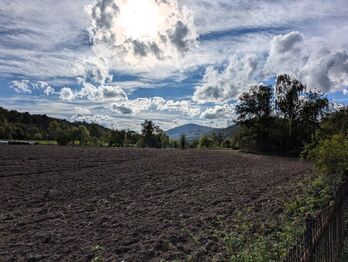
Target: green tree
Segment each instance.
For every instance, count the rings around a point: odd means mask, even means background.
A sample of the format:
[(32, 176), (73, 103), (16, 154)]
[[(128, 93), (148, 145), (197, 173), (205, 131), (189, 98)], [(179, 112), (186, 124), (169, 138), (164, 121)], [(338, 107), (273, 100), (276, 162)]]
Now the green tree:
[(153, 122), (149, 120), (145, 120), (143, 124), (142, 125), (142, 133), (144, 145), (146, 147), (154, 147), (156, 143), (155, 138), (155, 133), (154, 135), (155, 130), (155, 126)]
[(199, 140), (196, 139), (192, 141), (190, 145), (190, 148), (198, 148), (199, 146)]
[(187, 143), (187, 142), (185, 134), (182, 134), (180, 137), (180, 149), (186, 149)]
[(262, 136), (267, 136), (269, 127), (272, 110), (272, 104), (273, 94), (271, 86), (257, 85), (259, 86), (252, 86), (249, 91), (243, 93), (239, 98), (239, 103), (236, 107), (237, 119), (237, 123), (246, 127), (253, 129)]
[(80, 145), (87, 145), (88, 142), (90, 137), (90, 134), (88, 130), (84, 125), (80, 125), (78, 128), (78, 140)]
[(8, 137), (8, 133), (5, 127), (0, 125), (0, 139), (7, 139)]
[(174, 150), (175, 149), (179, 148), (178, 141), (173, 141), (172, 143), (173, 145)]
[(123, 147), (125, 142), (126, 132), (125, 130), (115, 130), (111, 132), (111, 137), (109, 142), (109, 146)]
[(202, 136), (199, 141), (199, 147), (201, 148), (212, 149), (214, 146), (214, 142), (212, 138), (208, 136)]
[(238, 121), (242, 123), (247, 123), (247, 121), (253, 120), (264, 121), (268, 120), (271, 115), (272, 111), (272, 99), (273, 97), (272, 86), (258, 85), (256, 86), (252, 86), (249, 91), (243, 93), (239, 98), (239, 103), (236, 107), (236, 111), (238, 115)]
[(159, 148), (163, 147), (162, 142), (164, 139), (167, 143), (169, 140), (163, 130), (158, 126), (157, 126), (153, 123), (154, 122), (146, 119), (142, 125), (142, 142), (143, 147), (158, 148)]
[(160, 136), (160, 140), (161, 148), (166, 148), (170, 147), (170, 141), (168, 136), (162, 131), (159, 135)]
[(237, 122), (243, 132), (239, 132), (236, 143), (237, 143), (242, 147), (246, 149), (256, 149), (256, 147), (262, 150), (265, 144), (269, 143), (270, 139), (270, 131), (273, 120), (272, 117), (272, 108), (273, 92), (271, 86), (259, 85), (255, 86), (252, 86), (249, 91), (245, 92), (240, 96), (238, 105), (236, 106)]
[(49, 138), (52, 140), (57, 140), (58, 136), (62, 131), (62, 129), (60, 125), (57, 121), (52, 121), (49, 123), (48, 130)]
[[(42, 136), (39, 129), (36, 127), (29, 127), (26, 131), (26, 138), (28, 139), (39, 140), (43, 137)], [(38, 138), (40, 139), (37, 139)]]
[(329, 114), (327, 114), (320, 125), (320, 135), (323, 139), (324, 138), (330, 137), (336, 134), (338, 135), (342, 135), (346, 137), (348, 136), (348, 106), (345, 106)]
[(128, 129), (126, 135), (128, 143), (128, 144), (133, 145), (135, 145), (137, 142), (139, 138), (139, 134), (137, 132), (129, 130)]
[(58, 144), (64, 146), (69, 144), (72, 140), (69, 132), (65, 130), (60, 130), (56, 135), (56, 140)]
[(276, 87), (276, 107), (288, 123), (288, 136), (290, 144), (296, 143), (295, 139), (296, 125), (297, 120), (298, 122), (299, 113), (301, 108), (301, 104), (300, 95), (306, 90), (306, 86), (296, 79), (286, 74), (277, 76)]
[(305, 142), (309, 143), (313, 140), (317, 143), (316, 130), (319, 130), (321, 120), (322, 120), (328, 111), (329, 106), (329, 102), (327, 98), (323, 96), (320, 92), (309, 91), (306, 95), (302, 102), (299, 114), (301, 132), (299, 132)]
[(75, 143), (75, 142), (79, 140), (79, 129), (76, 127), (72, 127), (70, 130), (70, 134), (72, 141), (74, 147)]
[(223, 141), (222, 146), (224, 148), (231, 148), (232, 142), (231, 144), (231, 140), (227, 139)]

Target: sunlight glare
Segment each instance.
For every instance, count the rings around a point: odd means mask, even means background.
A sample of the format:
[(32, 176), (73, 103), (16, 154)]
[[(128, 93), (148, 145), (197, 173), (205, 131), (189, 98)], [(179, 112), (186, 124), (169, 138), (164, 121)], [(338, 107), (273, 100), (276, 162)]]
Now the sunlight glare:
[(125, 36), (132, 39), (139, 40), (144, 39), (151, 40), (156, 37), (161, 23), (161, 18), (158, 5), (157, 5), (151, 0), (129, 0), (119, 8), (123, 9), (120, 12), (120, 22), (123, 29)]

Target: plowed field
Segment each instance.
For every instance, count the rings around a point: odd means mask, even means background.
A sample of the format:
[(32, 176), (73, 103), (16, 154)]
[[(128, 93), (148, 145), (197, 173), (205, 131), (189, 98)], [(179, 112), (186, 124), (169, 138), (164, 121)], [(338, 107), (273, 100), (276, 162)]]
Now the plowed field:
[(170, 150), (91, 148), (44, 146), (10, 146), (2, 145), (0, 151), (0, 261), (90, 261), (95, 256), (93, 249), (97, 246), (102, 247), (102, 255), (106, 261), (166, 261), (192, 259), (196, 261), (224, 261), (227, 257), (224, 245), (214, 234), (218, 218), (230, 223), (239, 211), (248, 209), (251, 216), (261, 221), (277, 217), (282, 210), (283, 204), (297, 194), (297, 185), (299, 180), (311, 174), (311, 164), (293, 159), (243, 154), (230, 151)]

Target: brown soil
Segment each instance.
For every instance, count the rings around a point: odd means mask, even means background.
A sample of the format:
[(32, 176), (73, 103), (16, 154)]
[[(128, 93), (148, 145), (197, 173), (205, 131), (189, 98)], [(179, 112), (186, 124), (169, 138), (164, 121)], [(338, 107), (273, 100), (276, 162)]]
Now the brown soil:
[(299, 180), (310, 175), (311, 164), (293, 159), (243, 154), (230, 151), (204, 151), (154, 150), (63, 147), (49, 146), (5, 146), (0, 146), (0, 261), (90, 261), (95, 256), (93, 249), (97, 246), (103, 247), (102, 255), (106, 261), (165, 261), (193, 259), (195, 261), (222, 261), (228, 258), (222, 241), (214, 236), (218, 218), (230, 223), (239, 211), (248, 209), (252, 218), (261, 221), (276, 217), (281, 213), (284, 202), (289, 200), (298, 192), (297, 185)]

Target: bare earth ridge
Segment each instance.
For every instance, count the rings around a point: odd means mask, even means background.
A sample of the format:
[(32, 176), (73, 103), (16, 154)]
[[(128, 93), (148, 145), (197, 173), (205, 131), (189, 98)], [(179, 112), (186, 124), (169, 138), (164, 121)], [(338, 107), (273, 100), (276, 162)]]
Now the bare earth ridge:
[(126, 149), (41, 146), (0, 146), (0, 261), (89, 261), (94, 257), (93, 248), (97, 246), (103, 247), (102, 255), (106, 261), (158, 261), (185, 260), (189, 256), (198, 261), (225, 260), (227, 256), (224, 246), (214, 235), (217, 218), (222, 219), (231, 224), (238, 211), (248, 209), (251, 216), (263, 222), (271, 217), (276, 218), (281, 211), (284, 203), (296, 195), (298, 181), (311, 174), (311, 164), (294, 159), (244, 154), (229, 151)]

